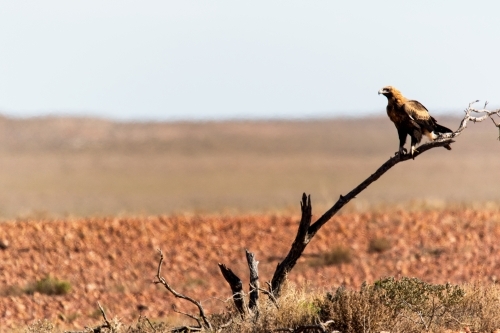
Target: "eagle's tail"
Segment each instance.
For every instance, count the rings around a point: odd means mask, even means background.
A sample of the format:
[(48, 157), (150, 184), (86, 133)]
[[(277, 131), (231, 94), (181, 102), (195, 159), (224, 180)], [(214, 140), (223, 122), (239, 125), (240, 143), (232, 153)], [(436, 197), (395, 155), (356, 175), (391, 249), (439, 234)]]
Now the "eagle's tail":
[[(446, 127), (438, 124), (436, 123), (434, 130), (434, 134), (440, 135), (440, 134), (453, 133), (453, 131)], [(449, 144), (443, 147), (447, 149), (447, 150), (451, 150), (452, 149), (450, 145)]]
[(453, 131), (446, 127), (438, 124), (436, 124), (434, 130), (434, 132), (438, 133), (438, 134), (453, 133)]

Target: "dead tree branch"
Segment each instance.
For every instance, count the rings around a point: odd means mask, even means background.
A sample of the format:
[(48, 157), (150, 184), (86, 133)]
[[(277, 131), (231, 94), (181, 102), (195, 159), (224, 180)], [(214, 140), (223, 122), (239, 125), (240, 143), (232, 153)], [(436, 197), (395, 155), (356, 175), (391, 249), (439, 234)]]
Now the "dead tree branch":
[[(199, 311), (199, 315), (203, 322), (205, 328), (212, 331), (212, 326), (206, 315), (204, 310), (200, 303), (192, 298), (179, 293), (172, 289), (172, 288), (167, 282), (161, 275), (161, 268), (164, 258), (162, 251), (158, 249), (160, 256), (156, 278), (158, 280), (153, 282), (156, 284), (161, 284), (172, 294), (177, 298), (180, 298), (189, 301), (197, 307)], [(185, 330), (197, 331), (201, 330), (201, 327), (187, 327), (186, 325)], [(178, 331), (183, 331), (183, 327), (175, 329)]]
[(233, 299), (235, 305), (238, 311), (242, 317), (245, 317), (247, 313), (247, 310), (243, 295), (243, 287), (242, 289), (243, 284), (240, 278), (230, 269), (226, 265), (219, 263), (219, 267), (223, 276), (230, 286), (232, 291)]
[(246, 248), (246, 256), (249, 269), (249, 275), (250, 279), (249, 284), (249, 309), (255, 313), (258, 313), (258, 309), (259, 287), (260, 287), (258, 273), (258, 266), (259, 262), (255, 260), (255, 254), (250, 252)]
[[(283, 283), (308, 244), (321, 227), (331, 219), (340, 209), (354, 198), (371, 184), (377, 180), (390, 169), (398, 163), (413, 159), (433, 148), (446, 146), (454, 142), (453, 138), (461, 134), (466, 127), (469, 121), (476, 122), (481, 122), (489, 116), (500, 130), (500, 126), (492, 119), (493, 115), (500, 116), (500, 110), (490, 111), (483, 109), (477, 110), (472, 107), (477, 101), (470, 103), (465, 111), (465, 115), (456, 131), (452, 133), (443, 134), (433, 141), (421, 145), (413, 155), (409, 154), (397, 154), (391, 157), (371, 175), (356, 187), (344, 196), (340, 195), (339, 200), (317, 220), (311, 224), (312, 214), (312, 209), (310, 196), (303, 194), (301, 202), (301, 210), (302, 214), (295, 240), (292, 245), (290, 250), (284, 260), (278, 264), (272, 279), (272, 292), (277, 299), (279, 297)], [(483, 113), (484, 115), (477, 117), (471, 116), (472, 112), (477, 113)]]
[[(467, 122), (471, 121), (475, 123), (477, 122), (481, 122), (489, 117), (500, 131), (500, 124), (497, 124), (493, 118), (494, 115), (500, 117), (500, 109), (490, 111), (486, 109), (488, 102), (486, 101), (482, 109), (476, 109), (472, 106), (480, 101), (478, 100), (475, 101), (471, 102), (468, 106), (464, 111), (465, 115), (460, 124), (458, 129), (455, 132), (451, 133), (442, 134), (437, 140), (444, 140), (453, 138), (461, 134), (463, 130), (467, 127)], [(470, 115), (473, 113), (483, 114), (477, 117)]]

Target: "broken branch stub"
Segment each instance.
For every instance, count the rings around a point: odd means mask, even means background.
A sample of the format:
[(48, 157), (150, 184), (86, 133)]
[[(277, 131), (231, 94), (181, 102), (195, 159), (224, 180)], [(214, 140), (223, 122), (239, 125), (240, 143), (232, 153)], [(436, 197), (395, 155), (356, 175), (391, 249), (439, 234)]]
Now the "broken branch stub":
[(301, 204), (301, 210), (302, 214), (298, 230), (296, 237), (288, 254), (282, 262), (278, 263), (276, 270), (271, 281), (272, 291), (275, 298), (278, 298), (281, 292), (282, 286), (288, 274), (295, 265), (297, 260), (299, 259), (312, 236), (308, 232), (312, 217), (312, 209), (310, 196), (303, 193)]
[(224, 264), (219, 263), (218, 265), (220, 269), (223, 276), (230, 286), (234, 303), (238, 311), (242, 317), (245, 317), (247, 313), (247, 309), (243, 295), (243, 284), (240, 278), (230, 269)]
[(258, 312), (258, 308), (259, 288), (260, 287), (258, 273), (258, 266), (259, 262), (255, 260), (255, 256), (254, 253), (248, 251), (248, 249), (245, 249), (247, 261), (249, 269), (249, 275), (250, 279), (249, 284), (249, 309), (254, 312)]

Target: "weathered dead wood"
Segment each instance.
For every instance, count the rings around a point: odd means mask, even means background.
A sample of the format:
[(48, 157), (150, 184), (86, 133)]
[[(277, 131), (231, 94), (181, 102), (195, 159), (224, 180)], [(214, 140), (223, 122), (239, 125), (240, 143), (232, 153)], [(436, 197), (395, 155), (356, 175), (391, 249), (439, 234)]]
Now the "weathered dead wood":
[(278, 298), (280, 294), (282, 286), (288, 274), (295, 265), (297, 260), (302, 254), (306, 246), (314, 235), (309, 235), (308, 230), (310, 226), (312, 215), (312, 209), (310, 197), (303, 193), (301, 205), (302, 216), (299, 225), (296, 237), (288, 254), (283, 261), (278, 264), (271, 282), (272, 292), (275, 298)]
[(238, 311), (244, 318), (248, 313), (244, 298), (243, 289), (243, 284), (240, 278), (230, 269), (226, 265), (219, 263), (218, 265), (220, 269), (223, 276), (230, 286), (234, 303)]
[[(467, 127), (467, 124), (470, 120), (474, 123), (481, 122), (487, 118), (490, 118), (495, 125), (500, 131), (500, 124), (496, 123), (493, 117), (495, 115), (500, 117), (500, 109), (490, 111), (486, 109), (488, 102), (486, 101), (482, 109), (476, 109), (472, 106), (480, 101), (478, 100), (471, 102), (468, 106), (464, 111), (465, 115), (460, 124), (458, 129), (455, 132), (442, 134), (439, 139), (443, 140), (456, 137), (456, 136), (460, 135), (463, 130)], [(473, 113), (483, 114), (482, 116), (476, 117), (470, 115)]]
[(259, 262), (255, 260), (255, 256), (254, 253), (249, 252), (248, 249), (245, 249), (247, 261), (249, 269), (249, 279), (250, 277), (249, 286), (249, 309), (255, 313), (253, 314), (258, 314), (258, 306), (259, 290), (260, 286), (258, 274), (258, 266)]
[[(398, 163), (414, 159), (428, 150), (438, 147), (443, 147), (456, 142), (452, 139), (461, 134), (466, 127), (469, 121), (476, 122), (481, 122), (489, 116), (500, 130), (500, 124), (497, 124), (492, 117), (495, 115), (500, 116), (500, 110), (489, 111), (484, 108), (479, 110), (472, 107), (477, 101), (470, 103), (465, 111), (465, 115), (456, 131), (452, 133), (443, 134), (433, 141), (422, 145), (412, 154), (397, 154), (391, 157), (371, 175), (356, 187), (344, 196), (340, 195), (339, 200), (317, 220), (311, 225), (312, 214), (311, 199), (304, 192), (301, 202), (301, 210), (302, 214), (296, 237), (287, 255), (282, 262), (278, 263), (271, 282), (273, 295), (277, 298), (279, 297), (283, 283), (308, 244), (321, 227), (326, 223), (345, 205), (353, 199), (360, 193)], [(470, 116), (472, 112), (485, 114), (480, 117), (476, 117)]]
[[(212, 325), (205, 314), (205, 312), (200, 302), (197, 301), (188, 296), (186, 296), (175, 291), (167, 282), (161, 275), (161, 268), (164, 258), (163, 253), (159, 248), (158, 250), (160, 257), (156, 278), (155, 284), (161, 284), (173, 295), (177, 298), (183, 299), (188, 301), (195, 305), (198, 309), (201, 321), (197, 319), (198, 323), (204, 322), (202, 327), (197, 327), (185, 326), (176, 328), (175, 331), (179, 332), (184, 331), (199, 331), (203, 328), (210, 330), (212, 330)], [(194, 318), (191, 314), (189, 317)]]

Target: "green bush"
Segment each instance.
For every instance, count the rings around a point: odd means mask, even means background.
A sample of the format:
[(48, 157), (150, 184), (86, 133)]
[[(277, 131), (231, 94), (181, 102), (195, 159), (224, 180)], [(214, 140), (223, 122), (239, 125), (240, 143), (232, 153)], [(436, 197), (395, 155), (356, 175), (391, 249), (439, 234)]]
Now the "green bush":
[(68, 281), (60, 280), (54, 278), (49, 275), (44, 278), (33, 283), (27, 286), (24, 291), (28, 294), (32, 294), (36, 292), (43, 294), (50, 295), (64, 295), (69, 293), (71, 289), (71, 285)]

